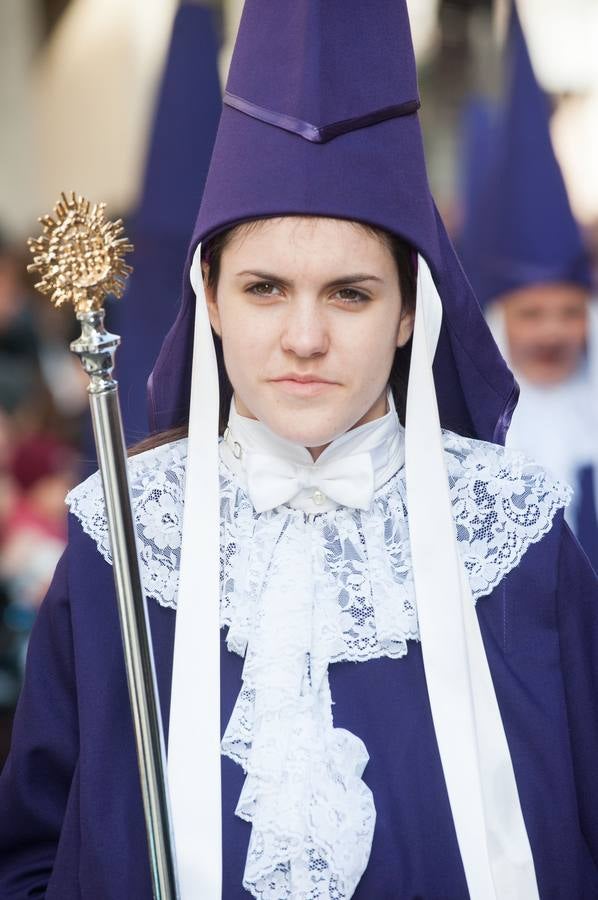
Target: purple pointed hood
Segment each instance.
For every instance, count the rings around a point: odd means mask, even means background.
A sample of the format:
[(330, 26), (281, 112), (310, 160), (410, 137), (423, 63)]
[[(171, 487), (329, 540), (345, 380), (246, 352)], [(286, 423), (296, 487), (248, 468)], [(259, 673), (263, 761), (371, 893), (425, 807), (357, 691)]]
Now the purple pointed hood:
[(375, 13), (361, 0), (246, 0), (230, 71), (216, 143), (184, 275), (183, 303), (177, 318), (164, 343), (150, 379), (150, 416), (154, 429), (163, 429), (185, 421), (188, 414), (195, 297), (189, 283), (189, 264), (197, 244), (217, 232), (243, 220), (278, 215), (321, 215), (362, 221), (396, 233), (412, 244), (428, 261), (443, 302), (444, 317), (434, 368), (442, 424), (459, 432), (491, 440), (502, 440), (516, 399), (516, 386), (492, 339), (437, 212), (429, 189), (417, 111), (419, 104), (415, 63), (405, 0), (378, 0)]
[(176, 314), (181, 294), (181, 273), (209, 165), (221, 108), (221, 92), (217, 66), (218, 44), (212, 10), (184, 1), (177, 11), (154, 115), (140, 201), (130, 226), (135, 249), (132, 261), (134, 270), (122, 301), (114, 311), (113, 325), (124, 336), (117, 360), (125, 435), (129, 442), (136, 441), (147, 434), (146, 386), (148, 377), (166, 331)]
[[(589, 288), (592, 284), (589, 256), (571, 209), (563, 177), (554, 152), (549, 128), (550, 112), (549, 101), (536, 80), (515, 3), (512, 4), (505, 64), (505, 96), (495, 124), (485, 126), (492, 131), (490, 159), (483, 163), (476, 156), (474, 146), (469, 147), (470, 166), (475, 174), (466, 179), (470, 190), (465, 199), (466, 214), (458, 246), (464, 266), (480, 302), (484, 305), (497, 297), (516, 289), (541, 283), (562, 282)], [(479, 140), (479, 128), (470, 133), (474, 141)]]

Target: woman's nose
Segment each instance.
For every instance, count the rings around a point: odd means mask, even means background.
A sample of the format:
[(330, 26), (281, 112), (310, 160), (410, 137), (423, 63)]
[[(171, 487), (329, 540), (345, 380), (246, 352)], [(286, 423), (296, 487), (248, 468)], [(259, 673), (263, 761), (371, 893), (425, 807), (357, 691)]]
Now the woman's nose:
[(326, 353), (329, 346), (329, 334), (325, 316), (316, 303), (306, 302), (290, 303), (281, 338), (281, 346), (287, 352), (291, 352), (299, 357), (308, 358)]

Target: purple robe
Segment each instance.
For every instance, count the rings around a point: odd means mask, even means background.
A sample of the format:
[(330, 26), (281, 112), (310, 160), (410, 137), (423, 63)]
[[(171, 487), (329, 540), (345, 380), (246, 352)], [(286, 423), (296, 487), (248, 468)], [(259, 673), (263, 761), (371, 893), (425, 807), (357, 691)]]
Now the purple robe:
[[(141, 799), (111, 568), (75, 519), (70, 517), (70, 542), (32, 633), (26, 677), (14, 727), (13, 747), (0, 780), (0, 897), (4, 900), (44, 897), (48, 900), (151, 900), (151, 891)], [(589, 900), (598, 896), (598, 594), (595, 575), (558, 512), (549, 534), (529, 549), (518, 566), (476, 607), (513, 761), (542, 900)], [(405, 658), (331, 664), (330, 679), (335, 724), (363, 738), (371, 756), (363, 777), (374, 793), (377, 819), (370, 862), (354, 895), (355, 900), (463, 900), (468, 894), (432, 724), (419, 643), (411, 641)], [(224, 899), (249, 897), (241, 882), (251, 826), (234, 815), (244, 776), (239, 765), (222, 758)], [(163, 719), (168, 720), (175, 612), (148, 601)], [(221, 644), (222, 724), (226, 726), (241, 685), (242, 660)]]

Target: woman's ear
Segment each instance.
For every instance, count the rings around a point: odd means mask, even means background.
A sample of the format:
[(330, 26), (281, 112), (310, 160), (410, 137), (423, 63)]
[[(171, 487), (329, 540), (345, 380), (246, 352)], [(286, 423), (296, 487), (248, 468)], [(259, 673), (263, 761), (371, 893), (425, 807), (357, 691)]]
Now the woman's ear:
[(397, 337), (397, 347), (400, 348), (404, 347), (412, 336), (414, 325), (415, 315), (414, 311), (403, 311), (399, 325), (399, 329)]
[(221, 338), (221, 325), (215, 286), (209, 283), (209, 267), (206, 262), (202, 262), (202, 276), (209, 319), (212, 328), (217, 335)]

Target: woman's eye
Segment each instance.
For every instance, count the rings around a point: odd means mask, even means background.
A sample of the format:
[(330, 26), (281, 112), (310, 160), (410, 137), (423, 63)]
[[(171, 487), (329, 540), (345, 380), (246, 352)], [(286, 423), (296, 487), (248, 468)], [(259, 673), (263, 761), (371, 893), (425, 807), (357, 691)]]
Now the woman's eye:
[(358, 290), (350, 288), (343, 288), (336, 292), (335, 296), (343, 302), (347, 304), (357, 304), (366, 302), (370, 299), (366, 294)]
[(273, 283), (264, 281), (253, 284), (248, 287), (248, 292), (260, 297), (269, 297), (280, 293), (278, 286)]

